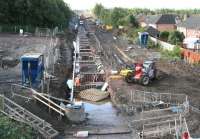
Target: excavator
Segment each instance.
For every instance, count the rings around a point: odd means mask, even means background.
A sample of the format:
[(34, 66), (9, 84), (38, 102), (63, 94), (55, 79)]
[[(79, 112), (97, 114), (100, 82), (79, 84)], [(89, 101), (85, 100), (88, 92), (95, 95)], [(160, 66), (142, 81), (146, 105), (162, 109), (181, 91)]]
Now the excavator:
[(156, 74), (157, 70), (156, 69), (155, 62), (151, 60), (147, 60), (142, 63), (134, 63), (130, 65), (126, 65), (126, 67), (120, 70), (119, 74), (124, 77), (126, 82), (128, 83), (132, 83), (136, 82), (145, 86), (147, 86), (150, 82), (150, 81), (155, 79), (156, 78)]

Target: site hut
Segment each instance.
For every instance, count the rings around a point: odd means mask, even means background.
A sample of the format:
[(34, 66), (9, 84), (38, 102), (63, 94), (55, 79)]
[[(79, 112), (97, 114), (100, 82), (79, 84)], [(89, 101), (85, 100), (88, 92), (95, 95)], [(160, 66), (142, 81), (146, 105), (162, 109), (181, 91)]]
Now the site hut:
[(44, 68), (44, 58), (43, 54), (39, 53), (27, 53), (29, 54), (25, 54), (19, 59), (21, 60), (22, 72), (21, 70), (22, 85), (35, 88), (40, 88), (41, 86), (43, 87)]

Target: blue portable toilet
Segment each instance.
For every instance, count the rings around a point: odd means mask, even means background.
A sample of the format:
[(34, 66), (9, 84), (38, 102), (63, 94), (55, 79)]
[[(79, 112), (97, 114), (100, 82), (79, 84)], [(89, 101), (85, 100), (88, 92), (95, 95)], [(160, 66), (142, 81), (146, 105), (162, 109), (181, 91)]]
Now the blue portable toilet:
[(147, 46), (149, 33), (147, 32), (141, 32), (143, 33), (139, 33), (139, 38), (140, 44), (141, 46), (146, 48)]
[(29, 53), (31, 54), (26, 54), (22, 56), (21, 57), (22, 72), (22, 76), (21, 74), (22, 80), (22, 85), (31, 86), (29, 87), (34, 87), (34, 88), (39, 86), (42, 82), (44, 71), (44, 58), (42, 54), (40, 53)]

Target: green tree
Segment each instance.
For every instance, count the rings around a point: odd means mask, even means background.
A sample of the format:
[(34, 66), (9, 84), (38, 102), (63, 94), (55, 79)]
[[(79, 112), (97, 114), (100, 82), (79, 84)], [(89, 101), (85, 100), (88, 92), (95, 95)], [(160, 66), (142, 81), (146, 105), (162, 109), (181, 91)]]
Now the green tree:
[(185, 37), (183, 33), (178, 31), (172, 31), (174, 32), (170, 32), (168, 39), (168, 42), (175, 45), (178, 45), (182, 43)]
[(103, 22), (104, 24), (111, 25), (112, 24), (111, 19), (111, 11), (108, 9), (102, 9), (101, 11), (100, 18)]
[(167, 41), (169, 36), (169, 32), (168, 31), (164, 31), (160, 33), (160, 39), (164, 41)]
[(96, 4), (93, 10), (94, 15), (98, 18), (100, 18), (100, 16), (103, 16), (101, 12), (105, 9), (104, 8), (102, 4)]
[(118, 8), (116, 7), (112, 10), (111, 17), (112, 25), (115, 27), (119, 27), (117, 26), (122, 25), (122, 21), (124, 17), (125, 19), (126, 15), (127, 17), (128, 11), (122, 8)]
[(131, 24), (132, 27), (138, 28), (139, 26), (139, 24), (134, 15), (133, 16), (132, 14), (128, 16), (129, 20), (128, 18), (130, 24)]
[(4, 116), (0, 116), (0, 138), (3, 139), (32, 139), (35, 135), (34, 136), (33, 131), (29, 126), (13, 121), (10, 119)]
[(4, 1), (0, 0), (0, 24), (3, 25), (20, 25), (24, 26), (31, 25), (29, 26), (49, 27), (51, 28), (57, 26), (66, 25), (69, 21), (71, 15), (71, 11), (67, 5), (63, 0), (12, 0)]

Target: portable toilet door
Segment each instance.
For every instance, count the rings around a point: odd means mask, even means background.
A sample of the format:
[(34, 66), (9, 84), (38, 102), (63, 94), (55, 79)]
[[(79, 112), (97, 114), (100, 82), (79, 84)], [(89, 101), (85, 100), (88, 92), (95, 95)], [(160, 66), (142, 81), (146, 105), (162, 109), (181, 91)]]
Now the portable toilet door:
[(146, 49), (147, 46), (149, 33), (147, 32), (141, 32), (143, 33), (139, 33), (139, 38), (141, 47), (145, 47)]
[(40, 86), (42, 82), (44, 73), (44, 59), (42, 54), (38, 53), (36, 54), (26, 54), (21, 57), (22, 73), (22, 85), (25, 85), (31, 87), (36, 88)]

